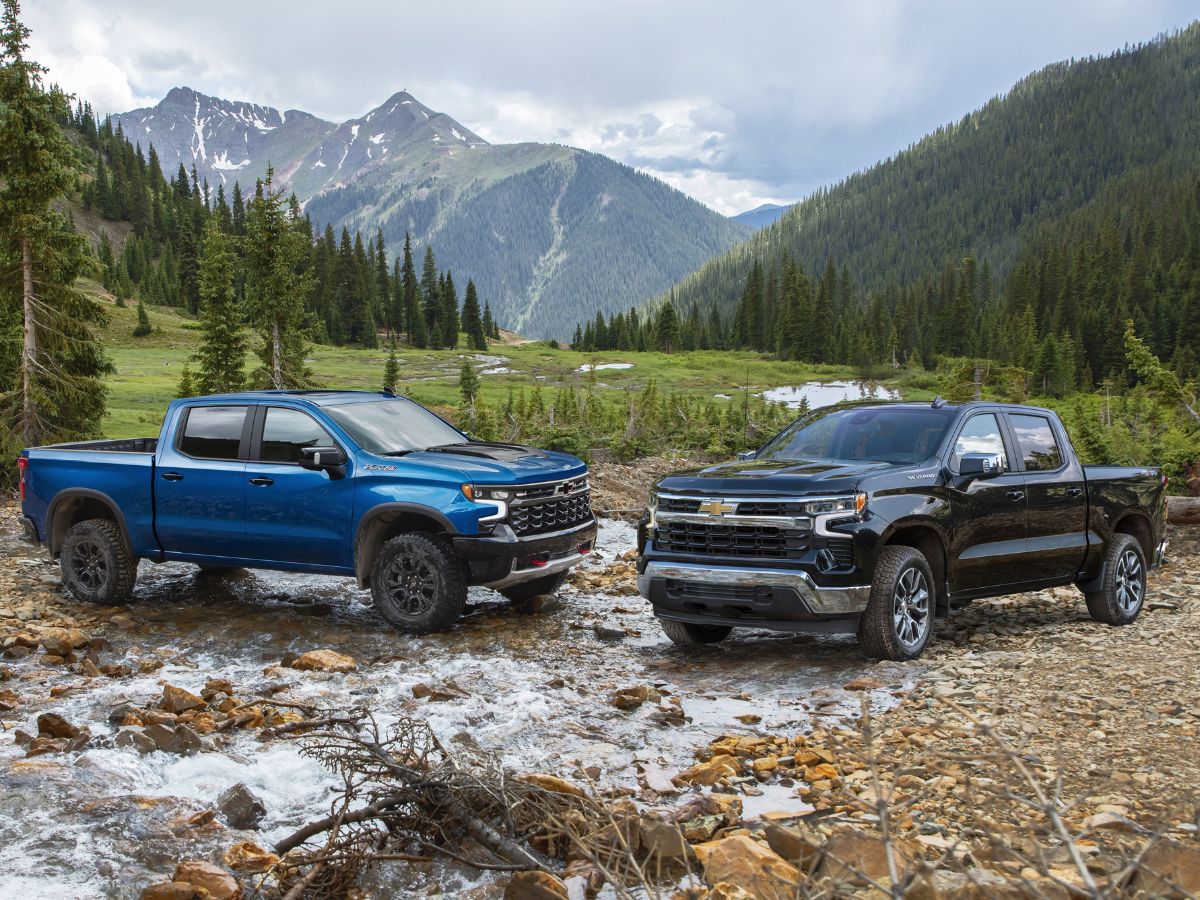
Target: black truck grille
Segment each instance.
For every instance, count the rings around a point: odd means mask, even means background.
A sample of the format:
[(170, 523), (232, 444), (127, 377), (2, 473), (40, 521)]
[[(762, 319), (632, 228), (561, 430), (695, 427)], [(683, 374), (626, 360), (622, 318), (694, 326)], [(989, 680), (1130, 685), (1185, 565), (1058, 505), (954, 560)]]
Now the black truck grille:
[(799, 559), (807, 548), (807, 532), (768, 526), (713, 524), (675, 521), (659, 523), (656, 546), (664, 552), (724, 556), (733, 556), (757, 558)]
[(513, 530), (518, 537), (562, 531), (590, 521), (593, 516), (590, 501), (590, 491), (584, 491), (571, 496), (548, 499), (511, 507), (509, 521)]

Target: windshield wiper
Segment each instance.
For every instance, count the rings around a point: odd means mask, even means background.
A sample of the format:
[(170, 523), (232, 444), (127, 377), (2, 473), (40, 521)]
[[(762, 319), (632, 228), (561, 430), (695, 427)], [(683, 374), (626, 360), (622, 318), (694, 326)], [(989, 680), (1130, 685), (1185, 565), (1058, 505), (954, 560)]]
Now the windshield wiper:
[(387, 457), (399, 457), (415, 452), (413, 449), (401, 449), (403, 450), (398, 450), (381, 453), (379, 455)]

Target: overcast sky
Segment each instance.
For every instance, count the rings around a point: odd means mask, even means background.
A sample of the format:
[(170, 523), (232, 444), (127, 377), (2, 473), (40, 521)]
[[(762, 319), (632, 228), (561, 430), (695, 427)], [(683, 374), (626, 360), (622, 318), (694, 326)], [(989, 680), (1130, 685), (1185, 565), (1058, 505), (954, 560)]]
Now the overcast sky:
[(33, 30), (32, 56), (51, 68), (51, 78), (108, 113), (156, 103), (172, 86), (183, 85), (224, 98), (301, 109), (335, 121), (361, 115), (401, 88), (494, 142), (555, 141), (596, 151), (650, 172), (728, 215), (767, 202), (790, 202), (891, 154), (1005, 90), (1026, 74), (1052, 61), (1104, 52), (1184, 26), (1200, 15), (1197, 0), (1007, 0), (1001, 3), (966, 0), (865, 0), (858, 2), (654, 0), (499, 0), (341, 0), (254, 0), (158, 3), (147, 0), (25, 0), (23, 17)]

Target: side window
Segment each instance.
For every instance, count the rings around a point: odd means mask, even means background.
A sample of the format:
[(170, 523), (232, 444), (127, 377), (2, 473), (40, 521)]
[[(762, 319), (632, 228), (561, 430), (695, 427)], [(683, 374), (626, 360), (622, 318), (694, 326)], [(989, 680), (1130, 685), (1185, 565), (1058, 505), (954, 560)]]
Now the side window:
[(994, 414), (987, 413), (974, 415), (969, 419), (956, 440), (951, 456), (950, 467), (952, 471), (957, 472), (963, 455), (970, 452), (977, 452), (997, 454), (1001, 457), (1002, 469), (1007, 472), (1008, 465), (998, 420)]
[(1026, 471), (1054, 470), (1060, 468), (1063, 462), (1063, 456), (1050, 422), (1047, 418), (1041, 416), (1012, 414), (1009, 418)]
[(247, 408), (243, 406), (196, 406), (188, 411), (184, 429), (177, 448), (182, 453), (195, 458), (237, 460)]
[(328, 447), (336, 445), (334, 440), (312, 417), (301, 411), (285, 408), (269, 407), (266, 412), (259, 457), (259, 461), (281, 463), (298, 463), (303, 447)]

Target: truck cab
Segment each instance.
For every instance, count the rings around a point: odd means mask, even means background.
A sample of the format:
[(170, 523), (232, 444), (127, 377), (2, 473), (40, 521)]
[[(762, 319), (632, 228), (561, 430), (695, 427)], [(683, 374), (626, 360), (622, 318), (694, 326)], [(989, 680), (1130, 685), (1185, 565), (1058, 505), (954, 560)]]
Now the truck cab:
[(352, 576), (372, 593), (379, 612), (400, 630), (420, 632), (449, 627), (462, 611), (468, 585), (485, 585), (518, 600), (557, 589), (569, 569), (591, 551), (595, 532), (586, 464), (573, 456), (516, 445), (475, 441), (411, 400), (389, 394), (348, 391), (257, 391), (177, 400), (168, 408), (159, 437), (69, 444), (24, 450), (20, 461), (24, 527), (28, 536), (61, 560), (65, 584), (80, 599), (115, 603), (131, 592), (138, 560), (191, 562), (211, 571), (258, 568)]

